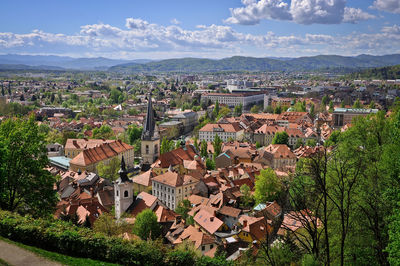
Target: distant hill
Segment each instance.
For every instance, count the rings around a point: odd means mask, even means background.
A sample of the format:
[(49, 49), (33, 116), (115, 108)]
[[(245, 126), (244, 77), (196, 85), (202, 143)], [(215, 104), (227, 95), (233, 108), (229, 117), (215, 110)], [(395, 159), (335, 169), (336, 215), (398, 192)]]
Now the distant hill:
[(367, 69), (362, 71), (352, 73), (348, 75), (349, 78), (354, 79), (378, 79), (383, 80), (400, 79), (400, 65), (394, 65), (396, 66), (391, 66), (376, 68)]
[(356, 69), (394, 65), (400, 63), (400, 54), (379, 56), (365, 55), (361, 55), (354, 57), (350, 57), (334, 55), (321, 55), (309, 57), (289, 58), (261, 58), (237, 56), (222, 59), (218, 60), (193, 58), (171, 59), (164, 60), (142, 64), (131, 64), (131, 63), (114, 66), (109, 68), (110, 71), (132, 73), (139, 72), (206, 72), (229, 71), (312, 71), (322, 69), (345, 68)]
[(54, 71), (54, 70), (58, 71), (62, 71), (66, 69), (63, 68), (54, 66), (38, 65), (40, 66), (30, 66), (22, 64), (0, 64), (0, 71), (9, 70), (49, 70)]
[(102, 57), (92, 58), (75, 58), (71, 57), (48, 55), (50, 56), (36, 55), (26, 55), (9, 54), (5, 55), (0, 55), (0, 64), (13, 65), (41, 66), (49, 66), (61, 68), (65, 69), (88, 70), (106, 70), (110, 67), (116, 65), (129, 63), (134, 64), (138, 64), (147, 63), (151, 61), (146, 59), (129, 60), (111, 59)]

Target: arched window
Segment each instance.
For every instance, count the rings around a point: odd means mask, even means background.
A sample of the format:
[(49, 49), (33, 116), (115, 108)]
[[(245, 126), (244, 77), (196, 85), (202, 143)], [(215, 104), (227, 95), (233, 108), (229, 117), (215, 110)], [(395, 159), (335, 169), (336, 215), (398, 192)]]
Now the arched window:
[(116, 194), (117, 198), (119, 195), (119, 191), (117, 189)]
[(149, 145), (146, 145), (146, 154), (149, 154)]
[(154, 153), (157, 154), (158, 152), (158, 146), (159, 145), (155, 144), (154, 149)]
[(127, 190), (125, 191), (124, 192), (124, 196), (125, 198), (128, 197), (128, 193), (129, 194)]

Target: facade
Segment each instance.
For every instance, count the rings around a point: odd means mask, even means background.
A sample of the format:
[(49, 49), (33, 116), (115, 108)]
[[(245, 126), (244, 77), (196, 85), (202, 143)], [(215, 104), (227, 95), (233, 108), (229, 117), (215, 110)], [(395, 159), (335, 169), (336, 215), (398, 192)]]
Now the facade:
[(206, 103), (209, 99), (212, 103), (216, 103), (217, 100), (220, 104), (224, 104), (230, 107), (234, 107), (239, 105), (241, 104), (242, 105), (244, 110), (246, 110), (250, 109), (253, 105), (260, 104), (264, 105), (264, 93), (256, 92), (250, 92), (248, 93), (231, 93), (233, 94), (225, 93), (208, 93), (202, 94), (201, 99), (201, 101), (206, 101)]
[(169, 208), (173, 210), (177, 207), (178, 203), (192, 194), (192, 192), (196, 185), (199, 181), (193, 177), (189, 175), (181, 175), (173, 171), (169, 171), (161, 175), (157, 176), (152, 179), (152, 195), (156, 196), (157, 198)]
[(351, 124), (353, 118), (359, 116), (365, 116), (371, 114), (377, 113), (379, 109), (365, 109), (345, 108), (335, 108), (333, 114), (333, 119), (334, 127), (341, 127), (347, 124)]
[(208, 124), (203, 127), (199, 130), (199, 139), (200, 141), (204, 140), (208, 142), (210, 141), (214, 141), (215, 136), (217, 135), (226, 143), (229, 139), (238, 140), (243, 133), (244, 133), (244, 129), (242, 129), (239, 125), (239, 123), (220, 123), (218, 124)]
[(143, 170), (148, 170), (151, 164), (155, 162), (159, 156), (160, 142), (160, 138), (159, 134), (158, 129), (155, 124), (154, 111), (152, 107), (151, 91), (148, 96), (148, 100), (147, 111), (146, 117), (141, 138), (141, 154), (143, 166)]

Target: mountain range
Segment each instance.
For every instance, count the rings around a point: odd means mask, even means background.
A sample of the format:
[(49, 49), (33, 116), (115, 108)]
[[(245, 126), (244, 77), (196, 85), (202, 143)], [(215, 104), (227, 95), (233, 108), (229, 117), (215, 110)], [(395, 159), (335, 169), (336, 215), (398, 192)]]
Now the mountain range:
[(77, 58), (51, 55), (47, 56), (39, 55), (25, 55), (9, 54), (7, 55), (0, 55), (0, 69), (17, 70), (25, 69), (30, 70), (104, 70), (115, 72), (128, 73), (135, 73), (144, 72), (148, 73), (157, 72), (180, 72), (184, 73), (197, 72), (242, 71), (310, 71), (340, 69), (351, 70), (358, 70), (368, 68), (388, 66), (400, 64), (400, 54), (385, 55), (381, 56), (366, 55), (350, 56), (328, 55), (321, 55), (306, 57), (291, 58), (287, 57), (267, 57), (263, 58), (236, 56), (220, 59), (184, 58), (160, 60), (153, 60), (143, 59), (131, 60), (111, 59), (102, 57), (92, 58)]
[(10, 68), (11, 69), (34, 69), (57, 70), (66, 70), (70, 69), (77, 70), (106, 70), (110, 67), (120, 64), (124, 64), (128, 63), (133, 64), (138, 64), (150, 62), (152, 60), (141, 59), (133, 60), (129, 60), (111, 59), (102, 57), (92, 58), (76, 58), (64, 56), (46, 55), (28, 55), (8, 54), (6, 55), (0, 55), (0, 69)]

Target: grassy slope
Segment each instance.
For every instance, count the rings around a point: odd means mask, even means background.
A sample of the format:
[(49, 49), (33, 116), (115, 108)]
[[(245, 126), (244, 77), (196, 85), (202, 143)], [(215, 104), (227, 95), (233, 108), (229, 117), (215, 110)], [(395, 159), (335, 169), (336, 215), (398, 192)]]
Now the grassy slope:
[[(56, 261), (62, 264), (67, 265), (81, 266), (82, 265), (89, 266), (93, 265), (94, 266), (100, 265), (109, 266), (113, 265), (117, 265), (119, 264), (115, 264), (84, 258), (80, 258), (72, 257), (57, 253), (30, 246), (25, 245), (17, 242), (12, 241), (6, 238), (0, 237), (0, 239), (9, 243), (30, 251), (42, 257), (46, 258), (50, 260)], [(8, 264), (0, 259), (0, 266), (4, 266)]]

